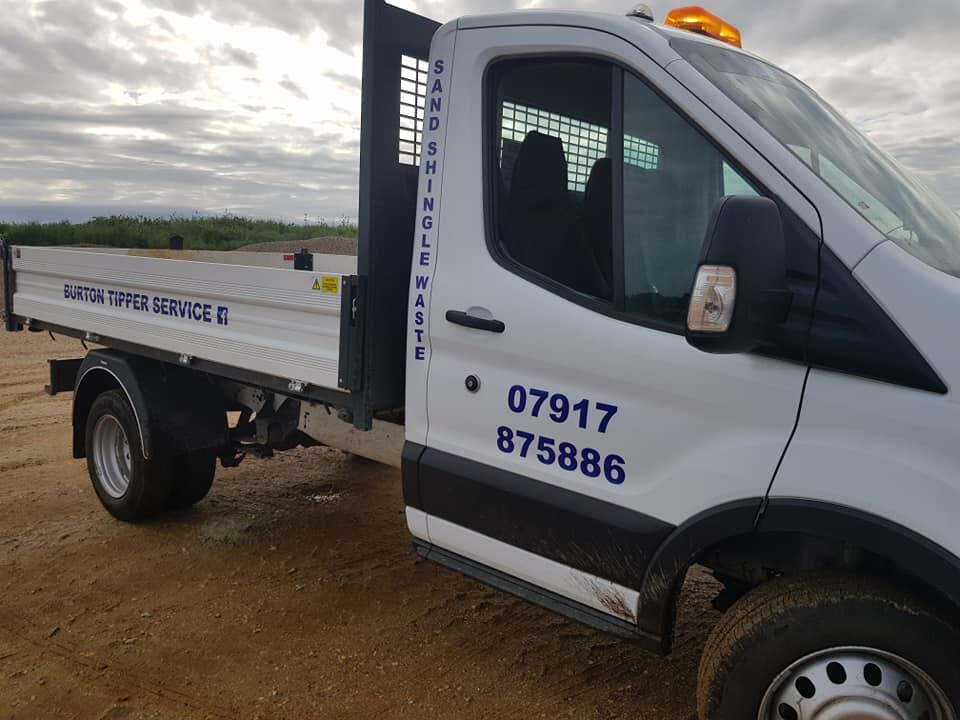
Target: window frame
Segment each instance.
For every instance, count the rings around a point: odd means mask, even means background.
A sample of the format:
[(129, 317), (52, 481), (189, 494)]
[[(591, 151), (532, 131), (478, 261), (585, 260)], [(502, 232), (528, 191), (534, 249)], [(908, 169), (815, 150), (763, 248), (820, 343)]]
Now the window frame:
[[(522, 53), (500, 55), (490, 60), (484, 68), (481, 81), (481, 112), (484, 238), (488, 252), (497, 265), (548, 292), (594, 312), (631, 324), (676, 335), (685, 335), (686, 328), (640, 315), (625, 310), (623, 157), (624, 101), (624, 80), (628, 73), (644, 84), (708, 143), (733, 170), (754, 187), (759, 196), (770, 198), (782, 206), (783, 202), (736, 160), (687, 113), (680, 108), (640, 71), (604, 54), (587, 52)], [(613, 287), (613, 300), (609, 301), (582, 293), (531, 269), (511, 257), (506, 251), (498, 229), (498, 196), (496, 162), (498, 156), (499, 107), (495, 83), (497, 66), (514, 61), (537, 62), (550, 61), (567, 61), (602, 62), (611, 69), (611, 120), (608, 138), (608, 156), (612, 159), (611, 212)]]

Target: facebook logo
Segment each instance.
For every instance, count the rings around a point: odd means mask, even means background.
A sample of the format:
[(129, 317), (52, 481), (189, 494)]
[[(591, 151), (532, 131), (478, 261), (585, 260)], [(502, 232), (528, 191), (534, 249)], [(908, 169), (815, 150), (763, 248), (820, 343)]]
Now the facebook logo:
[(228, 308), (224, 306), (217, 306), (217, 324), (223, 326), (228, 325)]

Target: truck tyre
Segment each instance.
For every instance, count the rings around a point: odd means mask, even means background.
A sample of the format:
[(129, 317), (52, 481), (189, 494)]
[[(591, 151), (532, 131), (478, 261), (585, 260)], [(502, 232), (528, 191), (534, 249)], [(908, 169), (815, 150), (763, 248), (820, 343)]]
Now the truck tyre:
[(143, 456), (140, 432), (136, 418), (124, 393), (119, 390), (110, 390), (99, 395), (91, 405), (86, 426), (85, 445), (88, 469), (96, 494), (109, 513), (119, 520), (134, 522), (150, 518), (165, 508), (170, 489), (166, 464), (162, 459), (147, 460)]
[(214, 479), (216, 468), (217, 453), (215, 449), (203, 449), (172, 459), (171, 463), (172, 467), (171, 489), (167, 507), (174, 510), (187, 508), (202, 500), (208, 494)]
[(697, 700), (699, 720), (841, 720), (845, 718), (875, 718), (879, 720), (957, 720), (960, 703), (960, 633), (927, 606), (893, 585), (831, 575), (817, 577), (773, 580), (748, 593), (729, 609), (708, 638), (699, 667)]

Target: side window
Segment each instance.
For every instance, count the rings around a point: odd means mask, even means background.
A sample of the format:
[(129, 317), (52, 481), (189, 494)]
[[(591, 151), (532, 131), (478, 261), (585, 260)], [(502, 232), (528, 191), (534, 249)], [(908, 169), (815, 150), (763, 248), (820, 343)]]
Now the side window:
[[(605, 63), (588, 60), (518, 60), (499, 63), (494, 69), (494, 100), (496, 104), (494, 209), (501, 250), (510, 258), (534, 272), (581, 294), (612, 301), (611, 166), (608, 156), (612, 95), (612, 67)], [(633, 148), (640, 163), (646, 160), (645, 147)]]
[(657, 323), (683, 327), (692, 285), (708, 223), (719, 200), (726, 195), (757, 194), (750, 186), (723, 158), (720, 152), (684, 118), (643, 82), (631, 74), (624, 74), (624, 149), (639, 141), (657, 149), (656, 163), (634, 163), (627, 159), (623, 167), (623, 222), (625, 310), (634, 316)]
[(611, 64), (595, 59), (509, 59), (494, 64), (489, 75), (491, 139), (489, 167), (495, 233), (500, 252), (550, 286), (556, 284), (585, 298), (607, 302), (611, 311), (626, 314), (638, 322), (683, 329), (692, 285), (708, 223), (718, 202), (727, 195), (756, 195), (756, 191), (697, 129), (640, 79)]

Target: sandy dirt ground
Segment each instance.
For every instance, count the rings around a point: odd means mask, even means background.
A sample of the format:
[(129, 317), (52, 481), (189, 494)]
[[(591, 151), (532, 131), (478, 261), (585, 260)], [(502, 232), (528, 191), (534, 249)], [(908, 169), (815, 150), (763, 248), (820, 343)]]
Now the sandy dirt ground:
[(404, 526), (399, 472), (325, 447), (297, 451), (219, 471), (211, 496), (192, 510), (140, 526), (114, 522), (98, 503), (88, 480), (85, 463), (71, 458), (70, 394), (48, 397), (42, 391), (47, 358), (81, 356), (77, 341), (24, 332), (0, 337), (0, 718), (157, 719), (204, 718), (634, 718), (644, 720), (689, 720), (694, 717), (695, 674), (702, 643), (717, 617), (707, 603), (713, 586), (702, 573), (691, 573), (674, 656), (664, 660), (417, 558)]

